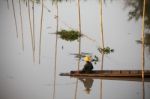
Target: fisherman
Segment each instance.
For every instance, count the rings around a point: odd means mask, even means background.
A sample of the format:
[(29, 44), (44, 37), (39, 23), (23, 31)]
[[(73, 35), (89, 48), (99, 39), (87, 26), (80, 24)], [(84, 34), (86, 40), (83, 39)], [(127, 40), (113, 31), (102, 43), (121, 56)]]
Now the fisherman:
[(83, 73), (91, 73), (93, 69), (93, 66), (91, 62), (92, 60), (90, 56), (86, 56), (85, 55), (84, 60), (86, 63), (84, 66), (84, 68), (82, 70)]

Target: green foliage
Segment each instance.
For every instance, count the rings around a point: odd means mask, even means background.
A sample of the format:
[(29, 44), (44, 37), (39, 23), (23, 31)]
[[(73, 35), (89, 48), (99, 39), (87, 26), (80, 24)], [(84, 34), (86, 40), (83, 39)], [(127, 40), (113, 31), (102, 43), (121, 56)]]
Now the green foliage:
[(98, 51), (103, 54), (109, 54), (115, 51), (114, 50), (114, 49), (109, 48), (111, 47), (108, 47), (104, 48), (98, 48)]
[(95, 55), (93, 59), (94, 64), (98, 64), (97, 63), (99, 60), (98, 56)]
[(86, 55), (91, 56), (93, 55), (91, 53), (81, 52), (80, 54), (78, 53), (72, 53), (69, 55), (74, 55), (76, 59), (77, 58), (81, 58), (80, 59), (86, 56)]
[(92, 62), (94, 62), (94, 65), (95, 63), (96, 65), (99, 60), (98, 56), (94, 55), (93, 57), (92, 53), (88, 53), (82, 52), (80, 54), (76, 53), (72, 53), (69, 55), (74, 55), (76, 59), (77, 58), (82, 59), (86, 56), (90, 56), (92, 58)]
[[(150, 34), (145, 34), (144, 40), (146, 40), (144, 42), (146, 46), (150, 46)], [(136, 40), (137, 43), (141, 44), (143, 42), (140, 40)]]
[[(124, 1), (126, 5), (126, 7), (130, 8), (130, 10), (128, 14), (129, 18), (129, 20), (136, 19), (134, 20), (139, 20), (143, 15), (143, 1), (145, 0), (124, 0)], [(145, 27), (146, 29), (150, 29), (150, 0), (146, 0), (145, 11)]]
[(81, 38), (81, 34), (77, 31), (73, 30), (61, 30), (60, 32), (59, 30), (57, 34), (60, 35), (60, 38), (67, 41), (72, 41), (77, 40), (80, 36)]

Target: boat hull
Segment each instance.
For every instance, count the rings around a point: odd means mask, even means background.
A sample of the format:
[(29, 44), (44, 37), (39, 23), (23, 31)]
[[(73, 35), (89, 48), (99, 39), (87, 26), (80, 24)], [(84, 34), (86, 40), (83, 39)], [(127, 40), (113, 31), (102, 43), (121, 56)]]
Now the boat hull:
[[(141, 70), (95, 70), (89, 73), (85, 73), (81, 71), (70, 71), (70, 73), (61, 73), (60, 76), (72, 76), (87, 77), (142, 77), (142, 73)], [(145, 70), (144, 73), (144, 77), (150, 77), (150, 70)]]

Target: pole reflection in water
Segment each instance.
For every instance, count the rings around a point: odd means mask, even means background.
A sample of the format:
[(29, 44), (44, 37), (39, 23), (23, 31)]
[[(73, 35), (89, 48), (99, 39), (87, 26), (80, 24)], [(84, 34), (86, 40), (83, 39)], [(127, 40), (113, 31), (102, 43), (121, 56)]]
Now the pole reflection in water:
[(103, 87), (102, 82), (104, 81), (100, 80), (100, 99), (102, 99), (103, 89)]
[(144, 82), (144, 78), (142, 78), (142, 99), (145, 99), (145, 87), (144, 84), (145, 86)]
[[(102, 99), (103, 89), (103, 80), (101, 78), (100, 83), (100, 99)], [(101, 58), (101, 70), (103, 70), (104, 60), (104, 53), (102, 53)]]
[(78, 87), (78, 77), (76, 80), (75, 92), (74, 99), (77, 99), (77, 95)]

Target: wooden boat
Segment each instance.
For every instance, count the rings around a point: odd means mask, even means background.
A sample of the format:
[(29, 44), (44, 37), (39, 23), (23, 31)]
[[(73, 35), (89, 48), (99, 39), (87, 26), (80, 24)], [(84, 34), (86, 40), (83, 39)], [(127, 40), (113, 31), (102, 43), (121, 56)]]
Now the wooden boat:
[[(70, 71), (70, 73), (61, 73), (60, 76), (65, 76), (80, 77), (130, 77), (131, 78), (132, 77), (137, 78), (141, 78), (142, 76), (142, 71), (140, 70), (93, 70), (93, 71), (89, 73), (85, 73), (81, 71)], [(146, 78), (150, 78), (150, 70), (144, 70), (144, 77)]]

